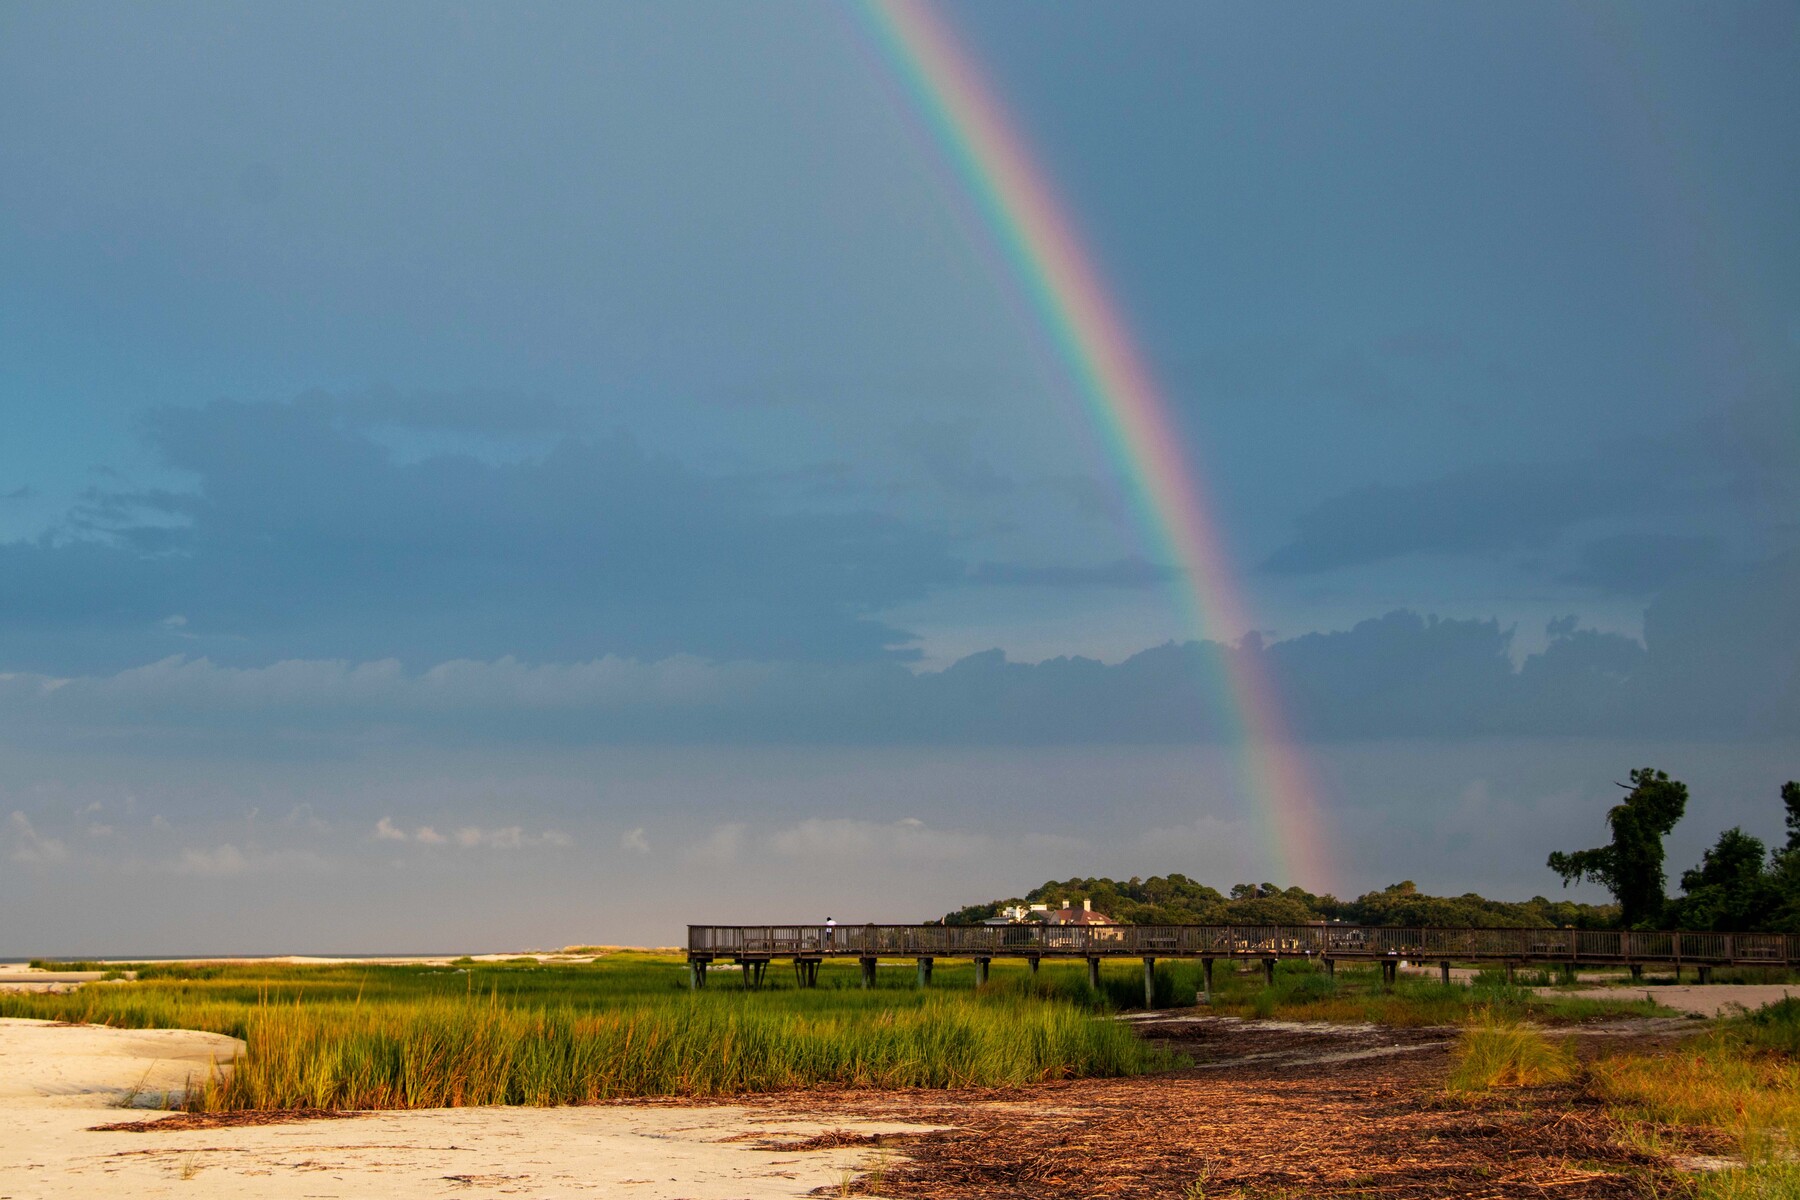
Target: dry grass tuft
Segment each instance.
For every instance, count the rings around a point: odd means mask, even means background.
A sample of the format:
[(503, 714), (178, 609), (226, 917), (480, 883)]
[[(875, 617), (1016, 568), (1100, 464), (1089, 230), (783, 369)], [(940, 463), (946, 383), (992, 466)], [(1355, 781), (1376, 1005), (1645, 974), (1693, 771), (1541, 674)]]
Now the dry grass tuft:
[(1515, 1021), (1484, 1015), (1461, 1031), (1448, 1084), (1451, 1091), (1465, 1092), (1486, 1091), (1497, 1088), (1532, 1087), (1564, 1082), (1575, 1076), (1577, 1060), (1567, 1039), (1552, 1041), (1541, 1030)]

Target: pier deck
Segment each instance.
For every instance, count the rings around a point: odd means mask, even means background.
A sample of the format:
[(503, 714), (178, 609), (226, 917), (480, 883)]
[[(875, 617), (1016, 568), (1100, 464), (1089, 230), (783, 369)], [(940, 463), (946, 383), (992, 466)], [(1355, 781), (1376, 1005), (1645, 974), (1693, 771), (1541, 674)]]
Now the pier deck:
[(721, 960), (738, 963), (759, 981), (763, 967), (774, 958), (792, 959), (803, 983), (816, 982), (818, 964), (828, 958), (853, 958), (862, 962), (865, 984), (872, 983), (874, 962), (884, 957), (917, 960), (921, 985), (929, 983), (932, 963), (937, 958), (974, 959), (980, 982), (993, 958), (1024, 959), (1035, 968), (1042, 959), (1086, 959), (1092, 981), (1102, 959), (1143, 959), (1147, 981), (1158, 958), (1198, 958), (1209, 964), (1216, 959), (1261, 959), (1271, 973), (1280, 959), (1316, 959), (1334, 968), (1336, 961), (1382, 962), (1390, 979), (1399, 961), (1442, 963), (1459, 962), (1504, 965), (1623, 965), (1637, 972), (1649, 965), (1695, 966), (1704, 981), (1717, 965), (1791, 967), (1800, 964), (1800, 934), (1500, 928), (1415, 928), (1358, 926), (1326, 922), (1300, 925), (828, 925), (689, 926), (687, 951), (693, 986), (703, 986), (707, 964)]

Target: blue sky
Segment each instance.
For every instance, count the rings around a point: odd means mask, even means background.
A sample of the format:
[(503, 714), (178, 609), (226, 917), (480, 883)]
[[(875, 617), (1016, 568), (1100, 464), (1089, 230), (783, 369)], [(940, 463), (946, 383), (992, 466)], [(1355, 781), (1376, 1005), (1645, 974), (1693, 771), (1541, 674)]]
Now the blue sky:
[[(948, 5), (942, 10), (1042, 158), (1156, 369), (1211, 492), (1264, 649), (1196, 645), (1072, 389), (860, 27), (834, 6), (11, 6), (0, 22), (0, 697), (10, 769), (0, 775), (3, 951), (381, 947), (659, 939), (741, 903), (718, 864), (812, 863), (755, 895), (759, 916), (921, 917), (1072, 871), (1186, 871), (1223, 885), (1280, 870), (1230, 769), (1216, 682), (1225, 653), (1264, 654), (1323, 782), (1340, 892), (1401, 879), (1520, 895), (1550, 890), (1543, 854), (1597, 838), (1611, 778), (1651, 761), (1709, 789), (1677, 840), (1688, 856), (1726, 824), (1778, 828), (1775, 787), (1800, 771), (1800, 140), (1792, 6), (1403, 6), (1357, 11), (1166, 5)], [(241, 897), (251, 877), (279, 898), (237, 924), (187, 928), (44, 902), (45, 890), (180, 887)], [(1391, 860), (1391, 830), (1436, 837), (1433, 863)], [(443, 916), (457, 888), (485, 897), (480, 927)], [(379, 910), (366, 935), (306, 931)]]

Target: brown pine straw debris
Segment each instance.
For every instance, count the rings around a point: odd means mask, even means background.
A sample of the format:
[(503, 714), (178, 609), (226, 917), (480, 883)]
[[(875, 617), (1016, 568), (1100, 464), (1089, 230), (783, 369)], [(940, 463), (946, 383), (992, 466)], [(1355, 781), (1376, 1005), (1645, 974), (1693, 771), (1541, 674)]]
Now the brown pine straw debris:
[(766, 1140), (757, 1142), (757, 1149), (773, 1153), (786, 1153), (805, 1152), (849, 1146), (877, 1146), (883, 1143), (882, 1135), (861, 1134), (841, 1129), (833, 1129), (811, 1137), (795, 1141), (782, 1141)]
[(1474, 1101), (1448, 1097), (1443, 1090), (1449, 1050), (1438, 1045), (1388, 1057), (1308, 1067), (1285, 1061), (1133, 1079), (1043, 1084), (1017, 1091), (945, 1094), (842, 1093), (801, 1102), (816, 1120), (825, 1102), (835, 1114), (944, 1124), (955, 1128), (923, 1135), (873, 1139), (892, 1150), (879, 1172), (879, 1195), (897, 1200), (1048, 1200), (1063, 1197), (1175, 1200), (1328, 1197), (1405, 1198), (1646, 1197), (1673, 1179), (1666, 1162), (1623, 1145), (1605, 1111), (1572, 1087), (1505, 1092)]
[(177, 1112), (158, 1118), (106, 1124), (90, 1127), (91, 1132), (171, 1132), (230, 1127), (257, 1126), (319, 1120), (347, 1119), (367, 1115), (361, 1112), (312, 1108), (211, 1112)]

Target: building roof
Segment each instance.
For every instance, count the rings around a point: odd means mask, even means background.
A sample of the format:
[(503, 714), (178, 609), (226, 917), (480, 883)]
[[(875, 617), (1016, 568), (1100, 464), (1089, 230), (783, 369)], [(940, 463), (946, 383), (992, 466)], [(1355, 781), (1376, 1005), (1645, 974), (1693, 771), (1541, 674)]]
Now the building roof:
[(1117, 923), (1105, 914), (1086, 908), (1068, 906), (1046, 914), (1046, 919), (1049, 923), (1064, 925), (1112, 925)]

